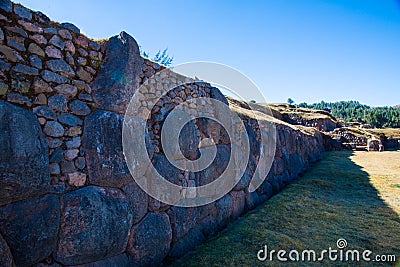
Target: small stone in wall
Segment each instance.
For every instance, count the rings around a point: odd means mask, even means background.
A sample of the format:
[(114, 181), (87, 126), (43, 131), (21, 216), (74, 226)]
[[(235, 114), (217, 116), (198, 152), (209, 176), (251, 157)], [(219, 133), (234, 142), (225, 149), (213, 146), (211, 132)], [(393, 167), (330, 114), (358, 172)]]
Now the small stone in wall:
[(58, 163), (51, 163), (50, 166), (50, 174), (53, 175), (59, 175), (61, 173), (60, 166)]
[(74, 66), (75, 65), (75, 61), (73, 57), (70, 53), (71, 52), (66, 52), (65, 57), (66, 62), (71, 66)]
[(54, 95), (50, 97), (49, 96), (48, 103), (49, 107), (56, 111), (65, 112), (67, 111), (67, 101), (65, 97), (61, 95)]
[(67, 41), (65, 44), (65, 50), (69, 52), (73, 55), (75, 54), (75, 47), (73, 43), (71, 42), (73, 41)]
[(62, 54), (61, 51), (54, 46), (47, 46), (45, 49), (46, 55), (49, 57), (61, 59), (62, 58)]
[(38, 75), (39, 73), (38, 69), (34, 68), (35, 67), (30, 67), (26, 65), (22, 64), (16, 64), (12, 69), (13, 71), (21, 73), (27, 75)]
[(90, 94), (79, 94), (78, 98), (81, 100), (90, 101), (92, 101), (93, 100)]
[(46, 92), (47, 93), (51, 93), (53, 90), (48, 83), (43, 80), (40, 78), (35, 78), (35, 79), (32, 86), (35, 92), (35, 94), (38, 94)]
[(37, 96), (36, 97), (33, 103), (36, 105), (45, 105), (47, 104), (47, 100), (46, 96), (42, 93)]
[(48, 136), (47, 140), (49, 148), (53, 149), (54, 148), (60, 147), (63, 143), (62, 140), (53, 138), (49, 138)]
[(67, 83), (69, 81), (67, 77), (63, 76), (53, 72), (46, 70), (45, 70), (41, 72), (42, 77), (45, 81), (50, 82), (54, 82), (59, 84), (63, 83)]
[(30, 88), (30, 82), (28, 81), (13, 79), (12, 78), (11, 87), (14, 91), (18, 91), (25, 94), (26, 93), (28, 93)]
[(10, 64), (5, 61), (1, 59), (0, 60), (0, 69), (6, 71), (8, 71), (10, 68)]
[(78, 51), (81, 56), (86, 57), (88, 56), (88, 52), (84, 49), (83, 48), (79, 48)]
[(78, 57), (77, 62), (79, 65), (84, 66), (88, 63), (87, 62), (86, 58), (80, 57)]
[(77, 74), (80, 79), (86, 82), (91, 82), (93, 78), (92, 75), (81, 67), (79, 67), (77, 71)]
[(57, 30), (56, 29), (51, 27), (52, 28), (45, 28), (44, 31), (45, 34), (49, 34), (52, 35), (57, 34)]
[(7, 37), (7, 44), (12, 47), (20, 51), (26, 51), (25, 45), (24, 44), (24, 40), (26, 40), (22, 37), (18, 37), (14, 36), (15, 37)]
[(75, 159), (75, 157), (76, 159), (79, 153), (79, 150), (77, 149), (71, 149), (64, 152), (64, 154), (65, 159), (66, 159), (70, 161)]
[(18, 52), (11, 48), (7, 46), (3, 45), (0, 44), (0, 51), (9, 61), (14, 62), (18, 62), (23, 61), (23, 59)]
[(77, 126), (73, 127), (70, 127), (65, 133), (66, 136), (68, 136), (72, 137), (77, 136), (82, 134), (82, 130), (81, 127)]
[(58, 31), (58, 33), (62, 38), (66, 40), (70, 40), (72, 39), (72, 35), (71, 34), (68, 30), (64, 29), (62, 29)]
[(70, 108), (72, 113), (76, 115), (82, 116), (86, 116), (86, 115), (90, 114), (91, 110), (90, 109), (86, 103), (80, 100), (73, 100), (69, 105)]
[(38, 106), (34, 108), (33, 109), (33, 113), (37, 116), (43, 117), (47, 119), (50, 119), (54, 120), (56, 119), (56, 115), (50, 107), (48, 106), (42, 105), (44, 106)]
[(11, 12), (12, 12), (12, 2), (9, 0), (3, 0), (1, 1), (0, 2), (0, 9), (3, 10), (8, 13)]
[(84, 157), (78, 157), (75, 161), (75, 166), (79, 169), (81, 170), (85, 168), (86, 164), (86, 161)]
[(89, 43), (89, 39), (87, 37), (80, 35), (75, 41), (75, 43), (86, 49), (87, 48)]
[(78, 172), (73, 172), (75, 173), (71, 173), (67, 174), (68, 183), (72, 186), (79, 187), (81, 187), (85, 185), (86, 181), (86, 174)]
[(61, 123), (69, 126), (73, 126), (82, 125), (82, 120), (78, 117), (72, 114), (66, 113), (62, 113), (58, 118), (58, 119)]
[(40, 56), (43, 57), (45, 56), (45, 53), (42, 48), (40, 48), (37, 44), (33, 43), (31, 43), (28, 48), (28, 51), (32, 53)]
[(28, 34), (22, 29), (18, 27), (6, 27), (6, 29), (8, 32), (15, 33), (21, 36), (22, 37), (27, 38), (28, 36)]
[(89, 44), (89, 48), (94, 49), (92, 50), (98, 51), (100, 50), (100, 46), (97, 42), (93, 41), (90, 41)]
[(47, 44), (47, 40), (44, 36), (39, 34), (36, 34), (30, 37), (30, 38), (38, 44), (42, 44), (46, 45)]
[(61, 23), (61, 25), (62, 27), (71, 31), (78, 34), (80, 33), (80, 29), (73, 24), (71, 23)]
[(58, 35), (54, 35), (50, 40), (49, 43), (52, 44), (62, 50), (65, 48), (65, 43)]
[(63, 95), (67, 97), (72, 97), (76, 96), (77, 92), (77, 87), (74, 86), (69, 84), (63, 84), (56, 86), (55, 89), (58, 93)]
[(67, 148), (70, 149), (76, 148), (80, 147), (81, 143), (81, 137), (77, 136), (68, 141), (66, 143)]
[(45, 124), (47, 120), (45, 118), (39, 117), (41, 118), (38, 118), (39, 123), (41, 126), (45, 125)]
[(75, 162), (71, 161), (64, 160), (60, 162), (61, 166), (62, 173), (66, 174), (67, 173), (71, 173), (76, 171), (74, 164), (74, 163)]
[(5, 95), (7, 93), (8, 89), (8, 85), (6, 84), (2, 81), (0, 81), (0, 96)]
[(73, 77), (75, 74), (75, 73), (69, 64), (64, 61), (65, 60), (59, 59), (55, 59), (57, 60), (50, 60), (46, 62), (46, 66), (51, 70), (59, 73), (69, 77)]
[(48, 121), (45, 126), (44, 129), (44, 133), (49, 136), (54, 137), (60, 137), (64, 135), (64, 129), (60, 123), (53, 121)]
[(38, 69), (42, 69), (42, 62), (40, 58), (36, 55), (31, 55), (29, 58), (31, 66), (32, 66)]
[(31, 20), (32, 20), (32, 14), (30, 10), (23, 6), (19, 4), (15, 4), (14, 7), (14, 13), (18, 16), (24, 19)]
[(36, 25), (29, 22), (23, 21), (24, 20), (19, 20), (18, 23), (22, 26), (23, 26), (24, 29), (30, 32), (37, 33), (42, 33), (43, 31), (44, 30), (40, 27)]
[(28, 97), (22, 95), (18, 93), (11, 92), (7, 94), (7, 101), (12, 102), (10, 103), (15, 103), (28, 106), (29, 107), (33, 106), (32, 105), (32, 104)]

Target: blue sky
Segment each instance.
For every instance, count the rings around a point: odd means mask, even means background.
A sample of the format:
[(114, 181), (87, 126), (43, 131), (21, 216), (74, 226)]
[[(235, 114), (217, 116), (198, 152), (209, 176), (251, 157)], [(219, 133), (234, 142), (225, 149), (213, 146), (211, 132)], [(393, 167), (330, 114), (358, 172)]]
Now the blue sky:
[(289, 96), (297, 102), (310, 102), (348, 100), (356, 100), (374, 106), (393, 105), (400, 104), (400, 2), (395, 0), (259, 0), (250, 1), (218, 0), (121, 1), (86, 0), (22, 0), (21, 3), (35, 10), (40, 10), (56, 21), (75, 23), (85, 34), (91, 37), (101, 38), (113, 36), (124, 30), (133, 36), (142, 48), (153, 55), (160, 49), (168, 47), (170, 55), (174, 56), (174, 64), (192, 61), (211, 61), (226, 64), (241, 71), (255, 82), (264, 94), (268, 102), (285, 102)]

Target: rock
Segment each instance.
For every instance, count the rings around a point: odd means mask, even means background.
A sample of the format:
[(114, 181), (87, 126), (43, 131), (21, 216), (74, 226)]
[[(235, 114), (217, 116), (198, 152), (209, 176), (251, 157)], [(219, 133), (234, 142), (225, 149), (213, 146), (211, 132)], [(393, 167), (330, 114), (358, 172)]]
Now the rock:
[(196, 178), (197, 179), (196, 183), (198, 186), (202, 186), (210, 183), (214, 181), (222, 175), (227, 167), (230, 159), (230, 146), (226, 145), (216, 145), (217, 149), (217, 153), (215, 158), (211, 165), (207, 167), (207, 168), (197, 173)]
[(37, 95), (33, 103), (36, 105), (47, 105), (47, 100), (46, 96), (42, 93), (38, 95)]
[(65, 174), (72, 173), (76, 171), (75, 166), (73, 161), (62, 160), (60, 163), (61, 166), (61, 170), (63, 174)]
[(169, 255), (172, 258), (177, 258), (182, 256), (188, 252), (188, 251), (192, 250), (197, 246), (201, 244), (207, 240), (199, 227), (197, 227), (193, 229), (185, 236), (172, 245), (170, 250)]
[(63, 50), (65, 46), (65, 42), (57, 35), (55, 35), (50, 39), (49, 43), (55, 46), (61, 50)]
[(125, 32), (121, 32), (120, 36), (115, 36), (110, 38), (107, 43), (107, 53), (103, 63), (97, 75), (92, 84), (93, 96), (95, 102), (99, 108), (116, 112), (124, 113), (131, 98), (139, 86), (140, 76), (142, 72), (141, 65), (141, 60), (139, 48), (135, 40)]
[(68, 30), (64, 29), (62, 29), (58, 31), (58, 33), (62, 38), (66, 40), (70, 40), (72, 39), (72, 35), (71, 34)]
[(50, 174), (53, 175), (59, 175), (61, 172), (60, 167), (58, 163), (51, 163), (50, 166)]
[(90, 94), (79, 94), (78, 98), (81, 100), (87, 101), (91, 101), (93, 100)]
[(34, 20), (35, 20), (43, 24), (47, 24), (51, 22), (50, 18), (41, 12), (39, 11), (35, 11), (33, 14), (33, 16)]
[(54, 137), (60, 137), (64, 135), (64, 129), (61, 124), (57, 123), (59, 122), (52, 121), (48, 121), (45, 126), (44, 129), (44, 133), (49, 136)]
[(22, 95), (18, 93), (11, 92), (7, 94), (7, 101), (9, 102), (27, 106), (30, 107), (32, 106), (32, 104), (28, 97)]
[(23, 29), (19, 27), (15, 27), (16, 26), (12, 27), (6, 27), (7, 31), (14, 33), (15, 33), (21, 36), (21, 37), (28, 38), (28, 34)]
[(19, 4), (14, 4), (14, 13), (18, 16), (24, 19), (31, 20), (32, 18), (32, 14), (30, 10), (23, 6)]
[(31, 55), (29, 58), (31, 66), (32, 66), (37, 69), (42, 69), (42, 62), (40, 58), (36, 55)]
[(233, 191), (229, 193), (231, 197), (232, 203), (232, 218), (235, 219), (244, 213), (246, 200), (244, 191)]
[(52, 46), (47, 46), (45, 49), (46, 54), (48, 57), (60, 59), (63, 57), (61, 51), (54, 46), (50, 45)]
[(78, 156), (79, 152), (79, 150), (77, 149), (70, 149), (66, 151), (65, 150), (64, 155), (65, 159), (69, 160), (69, 161), (73, 160)]
[(67, 63), (71, 66), (75, 66), (75, 61), (73, 57), (70, 53), (71, 52), (66, 52), (65, 57)]
[(17, 266), (29, 266), (42, 260), (50, 256), (56, 247), (57, 241), (57, 236), (60, 219), (60, 205), (57, 195), (48, 195), (38, 198), (34, 198), (7, 205), (0, 208), (0, 230), (9, 246)]
[(40, 78), (35, 78), (32, 86), (35, 92), (35, 94), (45, 93), (49, 93), (53, 92), (53, 90), (48, 83), (47, 83)]
[(0, 60), (0, 69), (3, 70), (8, 71), (10, 68), (10, 64), (5, 61), (1, 59)]
[(79, 169), (81, 170), (85, 168), (86, 166), (86, 162), (84, 157), (78, 157), (75, 161), (75, 166)]
[(0, 266), (8, 267), (12, 267), (14, 266), (13, 257), (9, 248), (6, 242), (2, 237), (0, 234)]
[(13, 71), (25, 74), (26, 75), (38, 75), (39, 73), (38, 69), (34, 68), (35, 67), (30, 67), (26, 65), (20, 64), (16, 64), (12, 69)]
[(45, 117), (43, 118), (54, 120), (58, 117), (56, 115), (53, 111), (49, 106), (39, 106), (34, 108), (33, 107), (33, 112), (38, 116)]
[[(30, 82), (25, 80), (12, 79), (11, 82), (11, 89), (14, 89), (12, 90), (17, 91), (23, 94), (27, 94), (29, 92), (30, 86)], [(11, 73), (11, 75), (16, 74), (19, 76), (24, 76), (23, 74)], [(30, 103), (30, 99), (29, 98), (25, 98), (29, 101)]]
[(172, 242), (176, 242), (188, 233), (197, 223), (199, 216), (199, 209), (196, 207), (185, 208), (181, 207), (173, 207), (166, 212), (169, 216), (172, 229)]
[(132, 225), (132, 215), (130, 211), (131, 208), (125, 197), (120, 190), (107, 188), (102, 188), (93, 186), (89, 186), (64, 195), (61, 201), (61, 227), (59, 237), (58, 249), (54, 255), (55, 260), (65, 265), (76, 265), (88, 262), (100, 260), (120, 254), (125, 250), (128, 241), (129, 231)]
[(58, 139), (49, 138), (48, 136), (47, 141), (50, 149), (51, 148), (56, 148), (62, 145), (63, 144), (62, 140)]
[(81, 33), (80, 32), (80, 29), (73, 24), (71, 23), (61, 23), (61, 25), (62, 27), (71, 31), (77, 34)]
[(71, 149), (80, 147), (81, 143), (81, 137), (75, 137), (66, 142), (66, 145), (68, 149)]
[(44, 29), (44, 33), (47, 34), (52, 35), (57, 34), (57, 30), (55, 28), (49, 27), (51, 28), (46, 28)]
[(215, 204), (218, 211), (216, 218), (215, 218), (220, 228), (225, 226), (230, 220), (232, 212), (232, 204), (233, 206), (232, 200), (229, 194), (228, 194), (216, 201), (216, 204)]
[(58, 73), (69, 77), (73, 77), (75, 74), (75, 73), (69, 64), (64, 61), (65, 60), (59, 59), (57, 60), (50, 60), (46, 62), (46, 66), (51, 70)]
[(78, 172), (73, 172), (75, 173), (68, 173), (67, 176), (68, 181), (69, 185), (77, 187), (81, 187), (85, 185), (86, 181), (86, 174)]
[(72, 114), (66, 113), (64, 113), (59, 116), (58, 117), (58, 121), (65, 125), (72, 126), (82, 125), (83, 122), (82, 121), (80, 118)]
[(87, 57), (89, 55), (87, 51), (85, 49), (81, 48), (78, 49), (79, 54), (83, 57)]
[(75, 127), (70, 127), (65, 133), (66, 136), (68, 136), (72, 137), (77, 136), (82, 134), (82, 130), (81, 127), (77, 126), (73, 126)]
[(82, 47), (86, 49), (87, 48), (89, 43), (89, 39), (86, 37), (82, 35), (80, 35), (80, 37), (79, 35), (77, 39), (76, 37), (75, 43)]
[[(30, 37), (30, 38), (38, 44), (41, 44), (46, 45), (47, 43), (47, 39), (42, 35), (36, 34)], [(43, 55), (44, 57), (44, 53), (43, 51)]]
[(6, 94), (8, 90), (8, 85), (1, 81), (0, 82), (0, 96), (5, 95), (6, 95)]
[(75, 54), (75, 47), (73, 43), (71, 42), (73, 41), (67, 41), (65, 44), (65, 50), (69, 52), (73, 55)]
[(90, 82), (91, 82), (93, 78), (92, 75), (81, 67), (78, 67), (77, 72), (78, 77), (82, 80), (89, 83)]
[(67, 101), (65, 97), (61, 95), (54, 95), (50, 97), (49, 96), (48, 103), (49, 107), (54, 111), (65, 112), (67, 111)]
[(142, 221), (133, 227), (129, 239), (127, 251), (132, 266), (158, 266), (167, 254), (170, 248), (172, 233), (168, 217), (165, 213), (148, 213)]
[(83, 140), (82, 138), (83, 146), (86, 151), (86, 158), (88, 165), (89, 180), (91, 184), (102, 186), (119, 187), (119, 188), (133, 181), (123, 155), (122, 142), (122, 123), (124, 118), (122, 115), (107, 111), (97, 110), (95, 112), (85, 118)]
[(54, 82), (59, 84), (63, 83), (67, 83), (68, 82), (68, 78), (65, 77), (50, 71), (46, 70), (45, 70), (41, 72), (42, 77), (45, 81), (50, 82)]
[(12, 12), (12, 2), (8, 0), (1, 0), (0, 3), (0, 9), (3, 10), (8, 13)]
[(122, 189), (126, 196), (129, 203), (131, 204), (133, 217), (133, 224), (135, 224), (139, 222), (147, 213), (148, 201), (147, 195), (134, 181), (124, 186)]
[(103, 266), (112, 267), (131, 267), (131, 265), (129, 261), (129, 259), (126, 253), (125, 253), (109, 258), (103, 260), (75, 266), (73, 267), (105, 267)]
[(42, 33), (43, 31), (44, 30), (40, 27), (36, 25), (29, 22), (23, 21), (24, 20), (19, 20), (18, 22), (20, 25), (24, 27), (24, 29), (30, 32), (37, 33)]
[(9, 61), (14, 62), (19, 62), (23, 61), (23, 59), (19, 54), (18, 52), (11, 48), (5, 45), (0, 44), (0, 53), (2, 53)]
[(90, 109), (85, 102), (84, 102), (80, 100), (72, 100), (74, 101), (70, 102), (69, 107), (70, 108), (72, 113), (79, 116), (85, 116), (89, 114), (90, 114), (91, 110)]
[(95, 51), (99, 51), (100, 50), (100, 46), (97, 42), (93, 41), (90, 41), (89, 44), (89, 48), (95, 50)]
[(77, 88), (75, 86), (68, 84), (62, 84), (57, 86), (56, 85), (55, 89), (58, 93), (63, 95), (67, 97), (75, 97), (77, 93)]
[(12, 47), (20, 51), (26, 51), (26, 49), (24, 43), (24, 38), (15, 36), (13, 37), (7, 37), (7, 44)]
[(60, 146), (59, 148), (55, 149), (53, 153), (51, 154), (50, 159), (50, 163), (59, 163), (64, 159), (63, 155), (64, 151)]
[(37, 44), (33, 43), (31, 43), (28, 48), (28, 51), (39, 56), (44, 57), (45, 55), (45, 53), (42, 48), (40, 48)]

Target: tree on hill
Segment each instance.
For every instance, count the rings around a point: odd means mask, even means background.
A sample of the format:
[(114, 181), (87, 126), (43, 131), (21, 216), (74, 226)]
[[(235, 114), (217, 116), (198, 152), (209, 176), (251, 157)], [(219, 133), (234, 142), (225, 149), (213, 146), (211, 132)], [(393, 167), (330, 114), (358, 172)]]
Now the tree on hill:
[(303, 103), (299, 104), (299, 107), (311, 108), (316, 109), (323, 110), (326, 108), (331, 108), (332, 112), (332, 115), (347, 122), (357, 122), (369, 124), (373, 127), (380, 128), (384, 127), (395, 128), (400, 128), (400, 109), (393, 107), (372, 107), (365, 105), (361, 104), (357, 101), (344, 101), (329, 103), (322, 101), (320, 103), (316, 103), (312, 104)]
[(294, 103), (294, 100), (290, 98), (288, 98), (287, 103), (291, 105)]
[[(158, 51), (154, 57), (152, 59), (153, 61), (168, 67), (172, 65), (173, 59), (173, 57), (172, 57), (167, 54), (168, 50), (168, 47), (161, 52), (161, 50), (158, 50)], [(140, 51), (141, 55), (147, 58), (150, 58), (150, 54), (145, 51), (139, 46)]]

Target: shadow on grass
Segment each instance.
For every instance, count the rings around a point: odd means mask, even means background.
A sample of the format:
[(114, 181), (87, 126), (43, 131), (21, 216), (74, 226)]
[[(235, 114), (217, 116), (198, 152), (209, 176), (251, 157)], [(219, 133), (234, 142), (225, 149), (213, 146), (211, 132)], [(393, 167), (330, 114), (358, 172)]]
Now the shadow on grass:
[(257, 260), (257, 252), (267, 244), (269, 250), (314, 250), (318, 253), (330, 247), (337, 250), (336, 241), (341, 238), (347, 239), (348, 245), (346, 249), (356, 249), (360, 251), (369, 250), (373, 252), (371, 259), (378, 255), (395, 255), (398, 262), (400, 258), (400, 217), (379, 197), (379, 193), (370, 183), (369, 174), (351, 160), (352, 152), (342, 151), (326, 153), (320, 161), (302, 177), (294, 181), (281, 192), (254, 210), (247, 213), (212, 240), (200, 246), (193, 252), (176, 261), (172, 266), (280, 266), (284, 265), (301, 266), (395, 266), (394, 262), (389, 263), (367, 262), (335, 262), (326, 260), (317, 263), (303, 262), (279, 262), (275, 256), (275, 261), (262, 262)]

